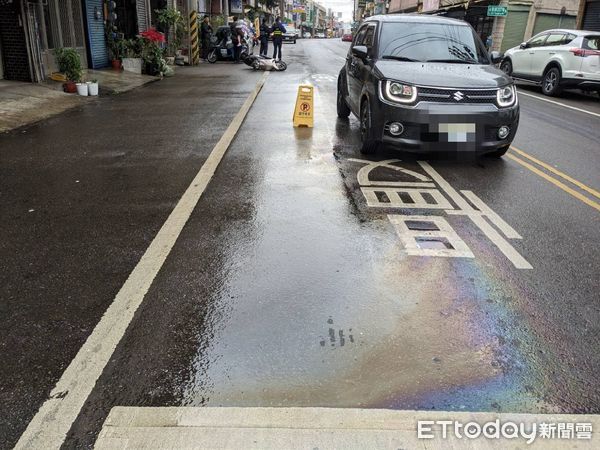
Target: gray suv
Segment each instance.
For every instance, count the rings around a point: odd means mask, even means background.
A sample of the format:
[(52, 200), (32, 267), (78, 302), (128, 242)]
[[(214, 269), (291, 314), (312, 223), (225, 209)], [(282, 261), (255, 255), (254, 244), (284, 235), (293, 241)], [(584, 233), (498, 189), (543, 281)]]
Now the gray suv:
[(403, 150), (425, 152), (466, 152), (501, 156), (506, 153), (517, 131), (519, 116), (517, 93), (512, 79), (491, 64), (501, 61), (502, 55), (494, 51), (489, 56), (480, 39), (467, 22), (434, 16), (402, 14), (369, 17), (358, 29), (338, 79), (337, 110), (339, 118), (347, 118), (352, 111), (359, 119), (363, 154), (374, 153), (383, 142)]

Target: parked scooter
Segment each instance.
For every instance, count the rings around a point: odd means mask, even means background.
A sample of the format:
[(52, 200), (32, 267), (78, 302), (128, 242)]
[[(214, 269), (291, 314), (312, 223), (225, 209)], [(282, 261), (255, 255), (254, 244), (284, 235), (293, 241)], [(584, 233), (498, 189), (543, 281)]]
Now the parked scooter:
[(284, 61), (278, 60), (273, 59), (262, 55), (259, 56), (255, 55), (249, 55), (243, 59), (245, 64), (251, 67), (255, 70), (272, 71), (284, 71), (287, 69), (287, 65)]
[[(232, 61), (234, 58), (234, 47), (229, 30), (229, 27), (219, 27), (215, 35), (211, 40), (211, 47), (209, 51), (207, 59), (209, 63), (215, 63), (220, 60), (227, 60)], [(240, 60), (244, 60), (250, 53), (248, 45), (242, 41), (240, 53)]]

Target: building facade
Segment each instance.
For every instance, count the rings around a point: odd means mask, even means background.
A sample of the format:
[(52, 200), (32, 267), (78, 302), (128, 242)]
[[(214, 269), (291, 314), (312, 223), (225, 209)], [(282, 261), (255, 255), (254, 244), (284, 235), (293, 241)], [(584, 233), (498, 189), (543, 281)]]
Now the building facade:
[[(577, 18), (580, 7), (579, 0), (389, 0), (387, 13), (410, 13), (414, 12), (439, 15), (459, 19), (469, 22), (481, 38), (490, 45), (490, 50), (505, 50), (513, 47), (542, 31), (553, 28), (575, 29), (577, 25)], [(590, 24), (595, 22), (596, 16), (600, 22), (600, 13), (595, 14), (596, 4), (600, 5), (600, 0), (583, 0), (586, 4), (585, 10), (591, 11), (586, 20)], [(362, 18), (381, 10), (377, 2), (366, 3)], [(489, 14), (488, 6), (498, 6), (505, 7), (507, 12), (506, 16), (496, 16)]]

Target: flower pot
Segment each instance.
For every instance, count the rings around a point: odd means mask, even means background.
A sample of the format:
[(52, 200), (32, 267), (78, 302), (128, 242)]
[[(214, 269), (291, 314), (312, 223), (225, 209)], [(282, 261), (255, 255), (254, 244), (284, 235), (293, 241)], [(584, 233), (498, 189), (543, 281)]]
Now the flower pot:
[(94, 83), (93, 82), (88, 84), (88, 92), (89, 96), (97, 96), (98, 94), (99, 88), (99, 84), (97, 83), (98, 82)]
[(111, 61), (112, 68), (115, 70), (121, 70), (121, 61), (118, 59), (116, 59)]
[(124, 71), (140, 74), (142, 73), (142, 58), (123, 58), (122, 61), (122, 66)]
[(159, 67), (157, 63), (151, 62), (147, 62), (145, 65), (145, 74), (154, 76), (159, 75)]
[(64, 92), (69, 93), (73, 93), (77, 92), (76, 82), (68, 81), (67, 82), (63, 84), (63, 88)]
[(76, 83), (76, 88), (78, 95), (83, 96), (88, 96), (88, 85), (85, 83)]

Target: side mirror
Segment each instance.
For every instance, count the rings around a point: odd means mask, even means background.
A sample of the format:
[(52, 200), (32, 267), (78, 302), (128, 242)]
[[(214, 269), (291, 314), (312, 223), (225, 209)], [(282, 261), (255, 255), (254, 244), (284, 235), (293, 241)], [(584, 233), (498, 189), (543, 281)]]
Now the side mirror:
[(354, 46), (352, 49), (352, 54), (357, 57), (363, 60), (367, 58), (368, 54), (368, 50), (366, 46)]
[(526, 42), (522, 42), (524, 43), (521, 43), (519, 47), (520, 49), (524, 49), (528, 48), (528, 43)]
[(500, 63), (502, 60), (504, 56), (503, 53), (501, 53), (497, 51), (492, 51), (490, 54), (490, 58), (492, 63), (495, 64)]

